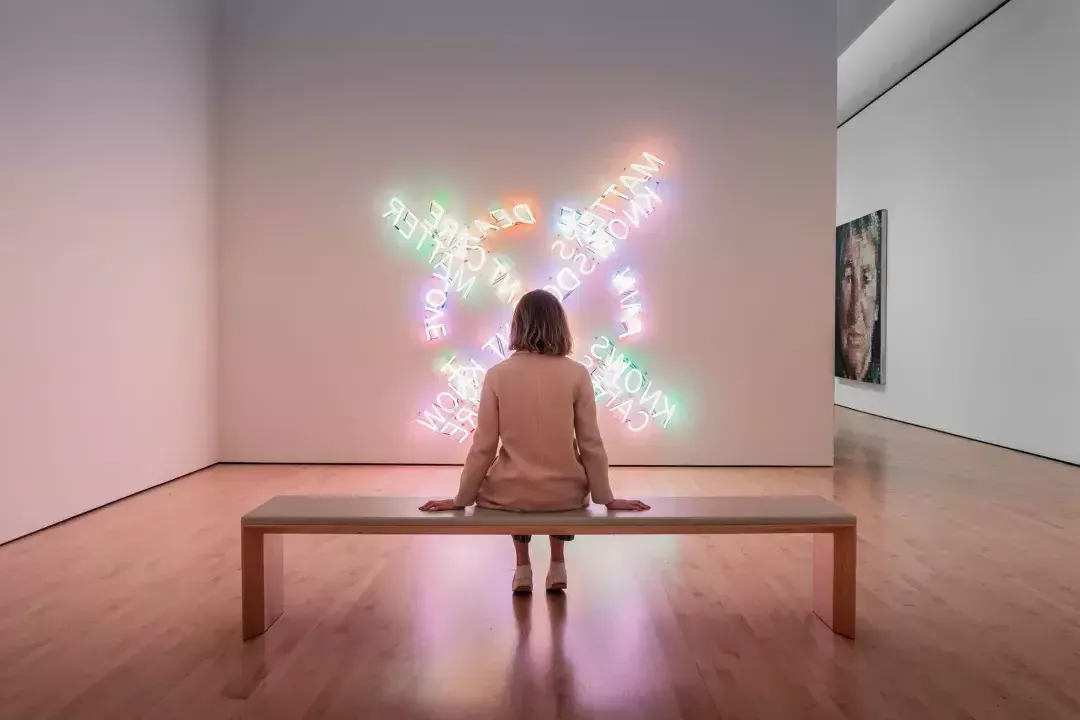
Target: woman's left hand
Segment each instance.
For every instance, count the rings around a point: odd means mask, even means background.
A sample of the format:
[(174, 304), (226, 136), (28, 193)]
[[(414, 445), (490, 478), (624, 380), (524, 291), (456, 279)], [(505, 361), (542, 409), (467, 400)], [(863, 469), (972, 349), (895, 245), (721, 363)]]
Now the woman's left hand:
[(464, 509), (461, 507), (456, 505), (454, 499), (447, 499), (443, 500), (430, 500), (419, 508), (421, 511), (428, 512), (448, 511)]

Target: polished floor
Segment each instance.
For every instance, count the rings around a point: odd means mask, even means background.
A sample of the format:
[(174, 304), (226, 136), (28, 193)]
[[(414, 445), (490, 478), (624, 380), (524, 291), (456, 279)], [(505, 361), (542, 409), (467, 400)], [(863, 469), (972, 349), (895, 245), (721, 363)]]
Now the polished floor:
[[(47, 718), (389, 718), (650, 718), (793, 718), (1044, 720), (1080, 718), (1080, 469), (838, 409), (835, 469), (616, 470), (616, 491), (629, 496), (718, 494), (815, 493), (833, 498), (859, 516), (858, 641), (838, 638), (811, 615), (809, 536), (582, 537), (569, 548), (570, 588), (565, 596), (513, 599), (508, 591), (514, 561), (509, 539), (477, 537), (286, 537), (286, 612), (266, 636), (240, 643), (239, 516), (269, 496), (293, 491), (445, 496), (455, 484), (455, 469), (225, 466), (200, 473), (0, 548), (0, 719)], [(543, 543), (533, 542), (537, 575), (542, 578), (548, 555)]]

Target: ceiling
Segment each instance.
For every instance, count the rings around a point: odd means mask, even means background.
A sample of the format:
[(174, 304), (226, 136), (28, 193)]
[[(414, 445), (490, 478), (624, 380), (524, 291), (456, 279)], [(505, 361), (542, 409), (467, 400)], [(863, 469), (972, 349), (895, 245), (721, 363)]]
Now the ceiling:
[(919, 66), (1009, 0), (837, 0), (838, 59), (837, 64), (837, 122), (841, 125)]
[(837, 53), (838, 57), (875, 21), (894, 0), (837, 0)]

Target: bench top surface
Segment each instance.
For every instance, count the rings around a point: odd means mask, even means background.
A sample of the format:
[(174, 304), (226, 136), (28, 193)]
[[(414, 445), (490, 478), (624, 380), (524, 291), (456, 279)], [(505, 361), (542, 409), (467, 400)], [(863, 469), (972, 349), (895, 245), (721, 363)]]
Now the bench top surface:
[(449, 532), (467, 527), (504, 527), (541, 532), (547, 528), (587, 527), (592, 528), (705, 526), (722, 527), (745, 526), (848, 526), (856, 524), (855, 516), (830, 500), (814, 495), (784, 496), (681, 497), (642, 498), (652, 509), (642, 512), (613, 512), (598, 504), (576, 511), (547, 513), (519, 513), (474, 508), (458, 511), (426, 513), (418, 509), (428, 498), (415, 498), (330, 495), (288, 495), (274, 497), (242, 517), (242, 524), (264, 527), (324, 525), (445, 529)]

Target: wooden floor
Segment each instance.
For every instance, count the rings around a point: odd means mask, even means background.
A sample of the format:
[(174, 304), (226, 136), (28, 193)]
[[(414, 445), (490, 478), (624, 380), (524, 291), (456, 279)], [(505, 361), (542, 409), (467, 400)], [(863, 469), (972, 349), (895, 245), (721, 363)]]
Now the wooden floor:
[[(612, 473), (616, 491), (630, 496), (812, 492), (834, 498), (859, 516), (859, 635), (854, 644), (833, 634), (810, 614), (810, 537), (765, 536), (580, 538), (569, 547), (570, 589), (564, 597), (511, 598), (513, 557), (509, 539), (477, 537), (286, 537), (286, 612), (267, 634), (247, 645), (240, 642), (239, 516), (271, 495), (296, 491), (448, 496), (457, 481), (454, 468), (218, 467), (0, 548), (0, 718), (192, 718), (651, 718), (813, 718), (1035, 720), (1080, 718), (1080, 469), (839, 410), (835, 469), (622, 470)], [(533, 542), (539, 581), (547, 564), (545, 543)]]

